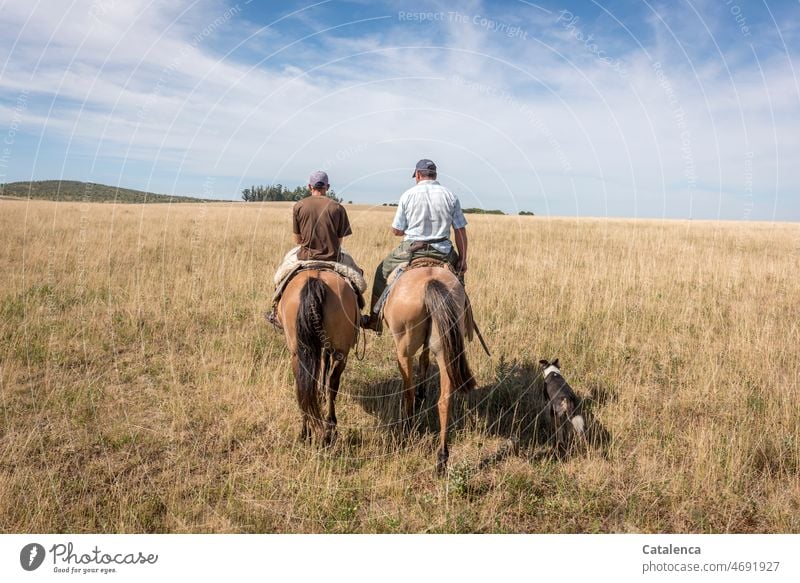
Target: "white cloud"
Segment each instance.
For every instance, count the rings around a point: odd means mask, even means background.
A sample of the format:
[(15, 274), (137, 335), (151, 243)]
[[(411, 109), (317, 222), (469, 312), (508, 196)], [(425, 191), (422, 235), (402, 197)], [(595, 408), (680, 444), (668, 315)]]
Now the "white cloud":
[[(800, 172), (791, 161), (798, 159), (797, 83), (784, 55), (768, 55), (757, 66), (740, 55), (728, 62), (732, 77), (716, 54), (687, 63), (660, 21), (652, 16), (649, 52), (661, 61), (667, 91), (645, 55), (598, 29), (594, 47), (583, 40), (593, 27), (582, 22), (580, 39), (556, 22), (557, 14), (529, 8), (493, 13), (479, 3), (457, 9), (463, 17), (440, 25), (398, 22), (396, 9), (388, 5), (380, 33), (359, 34), (360, 25), (345, 17), (329, 25), (333, 30), (295, 42), (321, 28), (294, 31), (295, 17), (265, 31), (244, 3), (237, 8), (218, 2), (146, 3), (96, 0), (46, 8), (15, 2), (5, 11), (0, 30), (10, 54), (0, 84), (7, 95), (26, 89), (32, 97), (22, 124), (32, 136), (46, 131), (45, 145), (71, 140), (70, 153), (58, 148), (59, 156), (90, 155), (136, 159), (160, 174), (170, 168), (176, 179), (153, 185), (154, 190), (191, 189), (199, 176), (218, 175), (232, 192), (240, 181), (300, 183), (312, 168), (326, 166), (351, 199), (378, 202), (394, 199), (408, 184), (409, 167), (422, 155), (437, 159), (444, 179), (459, 187), (468, 204), (525, 208), (556, 213), (627, 214), (686, 216), (690, 195), (698, 199), (697, 208), (716, 209), (709, 199), (741, 206), (741, 196), (750, 191), (771, 210), (775, 192), (800, 219), (800, 208), (787, 197), (800, 187)], [(511, 38), (469, 17), (476, 14), (526, 31), (529, 38)], [(142, 184), (143, 176), (121, 177), (122, 184)], [(744, 211), (735, 208), (724, 212), (734, 219)], [(6, 118), (14, 104), (6, 103), (0, 111)], [(624, 65), (623, 75), (608, 63)]]

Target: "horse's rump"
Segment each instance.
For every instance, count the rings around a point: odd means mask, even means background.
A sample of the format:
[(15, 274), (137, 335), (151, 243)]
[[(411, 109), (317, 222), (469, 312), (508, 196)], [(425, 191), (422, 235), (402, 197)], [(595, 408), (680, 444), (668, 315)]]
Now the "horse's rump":
[(391, 286), (397, 279), (401, 275), (411, 270), (422, 268), (436, 268), (445, 269), (454, 275), (457, 275), (451, 264), (445, 259), (438, 259), (438, 258), (422, 256), (412, 259), (409, 263), (400, 265), (393, 270), (387, 278), (387, 286)]

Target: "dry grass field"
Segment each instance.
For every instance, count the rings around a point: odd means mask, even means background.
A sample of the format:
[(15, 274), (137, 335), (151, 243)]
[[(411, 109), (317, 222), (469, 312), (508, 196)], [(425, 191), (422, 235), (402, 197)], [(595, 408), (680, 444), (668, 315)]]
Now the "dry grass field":
[[(397, 430), (401, 385), (389, 338), (368, 335), (365, 360), (350, 359), (338, 402), (339, 440), (326, 451), (298, 442), (299, 417), (284, 339), (265, 323), (275, 267), (290, 243), (289, 204), (116, 205), (4, 200), (0, 210), (0, 532), (800, 532), (800, 333), (800, 225), (471, 216), (468, 289), (494, 358), (488, 359), (475, 342), (468, 351), (480, 387), (455, 403), (449, 476), (434, 477), (436, 415), (428, 411), (419, 434), (405, 439)], [(560, 357), (563, 373), (584, 402), (590, 429), (590, 445), (562, 462), (553, 457), (539, 413), (544, 400), (532, 365), (540, 358)], [(370, 276), (377, 262), (397, 243), (388, 233), (389, 208), (348, 207), (355, 234), (345, 243)]]

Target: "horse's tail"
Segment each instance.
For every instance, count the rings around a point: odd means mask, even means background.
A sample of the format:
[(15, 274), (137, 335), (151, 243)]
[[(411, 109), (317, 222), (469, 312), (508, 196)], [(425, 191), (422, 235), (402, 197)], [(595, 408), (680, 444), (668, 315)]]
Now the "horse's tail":
[(306, 414), (313, 425), (319, 427), (321, 423), (318, 389), (326, 374), (326, 363), (323, 357), (324, 340), (323, 309), (327, 288), (320, 278), (309, 278), (301, 290), (296, 325), (296, 334), (298, 365), (297, 376), (297, 397), (301, 411)]
[(468, 364), (465, 352), (465, 345), (460, 324), (460, 312), (464, 307), (458, 305), (456, 299), (442, 282), (435, 280), (430, 280), (426, 286), (424, 297), (426, 309), (440, 337), (441, 349), (447, 368), (446, 372), (455, 390), (468, 391), (475, 387), (476, 382)]

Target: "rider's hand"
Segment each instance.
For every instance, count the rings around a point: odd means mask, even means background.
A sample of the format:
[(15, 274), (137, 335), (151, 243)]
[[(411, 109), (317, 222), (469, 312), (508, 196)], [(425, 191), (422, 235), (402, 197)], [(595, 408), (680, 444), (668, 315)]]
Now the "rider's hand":
[(460, 260), (458, 268), (460, 273), (466, 273), (468, 268), (467, 263), (465, 259), (461, 259), (463, 260)]

